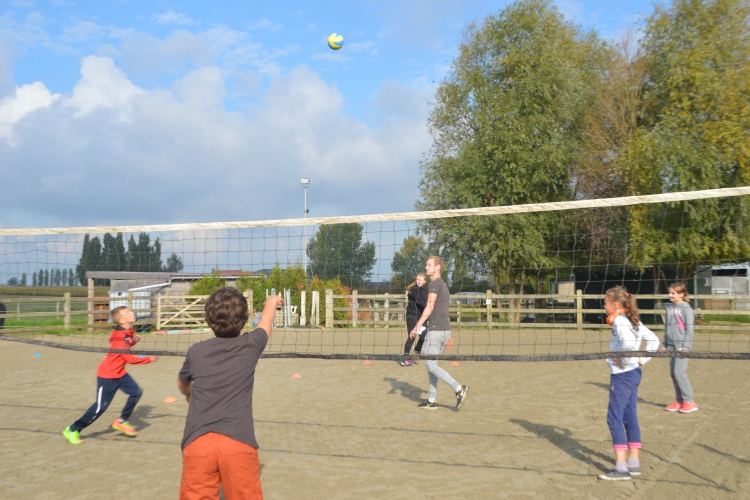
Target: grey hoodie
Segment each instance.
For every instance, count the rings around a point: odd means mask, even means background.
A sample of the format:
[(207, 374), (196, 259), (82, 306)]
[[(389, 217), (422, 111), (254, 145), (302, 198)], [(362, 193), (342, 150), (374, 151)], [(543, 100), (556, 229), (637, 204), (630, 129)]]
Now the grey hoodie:
[(685, 301), (678, 305), (671, 304), (665, 305), (666, 313), (665, 332), (663, 345), (671, 350), (691, 350), (694, 330), (694, 313), (689, 303)]

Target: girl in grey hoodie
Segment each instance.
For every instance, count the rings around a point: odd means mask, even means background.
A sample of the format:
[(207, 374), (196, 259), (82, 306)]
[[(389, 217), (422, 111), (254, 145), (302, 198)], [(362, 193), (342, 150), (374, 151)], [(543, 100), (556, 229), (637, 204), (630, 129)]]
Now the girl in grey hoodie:
[[(694, 329), (694, 314), (687, 296), (687, 287), (682, 283), (675, 283), (669, 286), (669, 298), (672, 304), (666, 306), (665, 334), (663, 342), (662, 351), (691, 351)], [(698, 410), (698, 406), (695, 404), (691, 386), (686, 374), (688, 362), (688, 358), (670, 357), (670, 372), (676, 395), (676, 400), (664, 409), (672, 412), (691, 413)]]

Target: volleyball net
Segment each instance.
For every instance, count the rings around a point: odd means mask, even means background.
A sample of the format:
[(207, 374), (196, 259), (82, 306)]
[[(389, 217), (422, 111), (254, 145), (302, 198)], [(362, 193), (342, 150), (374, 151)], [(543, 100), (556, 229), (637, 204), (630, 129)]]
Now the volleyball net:
[[(662, 338), (668, 287), (673, 281), (686, 283), (696, 319), (691, 351), (678, 355), (699, 358), (750, 359), (750, 187), (732, 188), (594, 200), (360, 216), (221, 223), (0, 230), (0, 339), (93, 352), (109, 352), (110, 310), (123, 304), (134, 310), (142, 339), (133, 353), (183, 356), (190, 345), (213, 336), (203, 318), (206, 297), (222, 284), (240, 289), (246, 296), (253, 326), (268, 294), (283, 293), (286, 305), (275, 316), (275, 329), (263, 356), (402, 360), (407, 335), (405, 290), (432, 254), (445, 260), (442, 276), (451, 290), (450, 310), (453, 345), (440, 359), (529, 361), (609, 358), (611, 330), (604, 320), (604, 291), (619, 284), (635, 295), (643, 323)], [(675, 353), (653, 353), (649, 356), (669, 356)]]

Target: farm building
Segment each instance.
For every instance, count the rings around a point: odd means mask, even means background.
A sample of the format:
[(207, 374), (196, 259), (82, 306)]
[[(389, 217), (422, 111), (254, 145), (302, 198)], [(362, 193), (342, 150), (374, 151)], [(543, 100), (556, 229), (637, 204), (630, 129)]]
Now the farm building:
[[(125, 297), (129, 292), (148, 292), (148, 295), (186, 295), (194, 282), (209, 273), (180, 273), (158, 272), (134, 272), (112, 271), (86, 271), (86, 277), (93, 279), (105, 279), (110, 281), (110, 292), (123, 293)], [(256, 277), (260, 279), (265, 279), (267, 275), (266, 270), (257, 271), (225, 270), (219, 270), (219, 274), (226, 282), (228, 286), (233, 286), (240, 277)]]
[[(696, 308), (707, 310), (715, 310), (730, 309), (730, 300), (726, 295), (750, 295), (750, 262), (741, 264), (726, 264), (707, 267), (699, 270), (694, 277), (694, 288), (697, 294), (716, 295), (716, 299), (697, 299)], [(744, 300), (737, 300), (733, 306), (738, 309), (750, 309), (750, 301)]]

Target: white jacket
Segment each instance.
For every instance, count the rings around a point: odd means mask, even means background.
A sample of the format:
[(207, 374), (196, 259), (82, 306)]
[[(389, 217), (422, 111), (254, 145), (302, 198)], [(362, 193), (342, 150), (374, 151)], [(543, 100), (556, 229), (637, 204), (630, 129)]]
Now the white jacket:
[[(610, 345), (610, 352), (625, 351), (639, 351), (642, 341), (646, 341), (646, 351), (655, 352), (659, 348), (660, 342), (659, 338), (649, 329), (640, 323), (638, 327), (634, 328), (625, 314), (622, 314), (615, 318), (612, 327), (612, 335)], [(633, 370), (649, 361), (652, 358), (646, 357), (626, 357), (622, 359), (622, 367), (615, 364), (613, 358), (608, 358), (607, 362), (613, 375)]]

